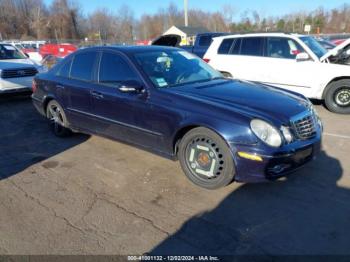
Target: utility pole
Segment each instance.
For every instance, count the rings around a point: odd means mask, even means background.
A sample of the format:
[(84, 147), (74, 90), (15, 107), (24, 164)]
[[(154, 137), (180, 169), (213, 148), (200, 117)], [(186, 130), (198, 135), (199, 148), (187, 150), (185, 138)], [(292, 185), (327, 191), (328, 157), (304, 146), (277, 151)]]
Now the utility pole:
[(188, 0), (184, 0), (184, 10), (185, 24), (186, 28), (188, 25)]

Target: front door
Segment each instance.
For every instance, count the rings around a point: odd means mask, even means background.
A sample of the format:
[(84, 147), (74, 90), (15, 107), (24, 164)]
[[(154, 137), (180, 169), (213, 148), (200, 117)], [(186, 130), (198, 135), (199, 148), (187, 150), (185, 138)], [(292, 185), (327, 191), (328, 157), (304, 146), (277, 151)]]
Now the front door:
[(270, 37), (267, 39), (266, 52), (266, 69), (262, 77), (261, 82), (279, 87), (296, 92), (300, 93), (307, 96), (310, 94), (314, 77), (317, 77), (318, 72), (314, 71), (317, 67), (317, 63), (313, 60), (303, 61), (296, 61), (296, 55), (305, 51), (295, 40), (283, 37)]
[[(149, 101), (149, 91), (141, 79), (140, 75), (137, 72), (123, 55), (116, 52), (103, 52), (101, 56), (100, 65), (98, 73), (98, 80), (91, 92), (92, 105), (91, 110), (95, 116), (96, 122), (97, 132), (110, 137), (124, 140), (145, 146), (152, 146), (158, 138), (160, 134), (153, 132), (151, 123), (147, 120), (152, 117), (152, 107)], [(126, 91), (121, 87), (131, 85), (129, 84), (143, 86), (143, 90), (135, 92)]]

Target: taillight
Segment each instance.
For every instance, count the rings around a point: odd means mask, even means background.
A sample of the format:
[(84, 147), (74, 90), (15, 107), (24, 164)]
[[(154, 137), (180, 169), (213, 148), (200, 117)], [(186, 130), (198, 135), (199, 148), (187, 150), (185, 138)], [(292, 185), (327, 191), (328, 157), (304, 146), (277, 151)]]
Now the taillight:
[(33, 79), (32, 84), (32, 92), (34, 93), (36, 91), (37, 87), (36, 81)]
[(203, 58), (203, 60), (207, 63), (209, 63), (210, 59), (206, 58)]

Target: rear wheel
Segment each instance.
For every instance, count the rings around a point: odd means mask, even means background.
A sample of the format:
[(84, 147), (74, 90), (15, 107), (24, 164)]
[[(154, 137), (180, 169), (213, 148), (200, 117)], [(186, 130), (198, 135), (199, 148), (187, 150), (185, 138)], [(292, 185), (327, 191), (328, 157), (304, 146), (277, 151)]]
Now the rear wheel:
[(46, 109), (46, 113), (47, 117), (49, 120), (50, 127), (55, 135), (59, 137), (63, 137), (67, 136), (71, 134), (71, 130), (68, 127), (68, 123), (63, 109), (56, 100), (51, 100), (48, 104)]
[(200, 127), (191, 130), (184, 136), (180, 143), (178, 154), (178, 157), (182, 168), (187, 177), (196, 185), (209, 189), (216, 189), (227, 185), (232, 182), (235, 171), (234, 164), (230, 149), (222, 138), (214, 132), (206, 128)]
[(328, 109), (333, 112), (343, 114), (350, 114), (350, 79), (342, 79), (344, 80), (339, 80), (331, 83), (327, 86), (327, 90), (325, 96), (325, 103)]

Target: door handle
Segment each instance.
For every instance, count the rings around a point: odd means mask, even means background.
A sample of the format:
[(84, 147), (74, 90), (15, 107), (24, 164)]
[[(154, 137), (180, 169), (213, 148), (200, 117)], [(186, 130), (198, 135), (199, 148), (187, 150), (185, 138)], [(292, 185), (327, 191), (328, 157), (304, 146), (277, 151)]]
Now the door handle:
[(62, 85), (58, 84), (57, 83), (56, 88), (62, 89), (66, 88)]
[(90, 91), (90, 94), (94, 97), (99, 99), (103, 98), (103, 94), (99, 92), (95, 91)]

